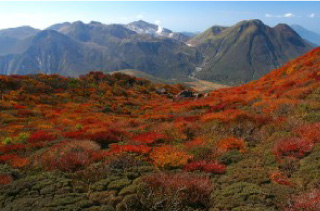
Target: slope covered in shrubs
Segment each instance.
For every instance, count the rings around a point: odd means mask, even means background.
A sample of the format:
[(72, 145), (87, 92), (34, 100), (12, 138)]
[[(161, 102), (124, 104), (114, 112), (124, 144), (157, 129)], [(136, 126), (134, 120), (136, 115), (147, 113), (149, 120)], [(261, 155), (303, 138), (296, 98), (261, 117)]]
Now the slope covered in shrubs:
[(267, 210), (317, 210), (319, 206), (320, 148), (320, 49), (316, 49), (257, 80), (242, 86), (216, 90), (201, 98), (184, 98), (175, 96), (185, 87), (159, 84), (121, 74), (109, 75), (93, 72), (77, 79), (51, 75), (13, 76), (0, 76), (0, 141), (0, 206), (7, 210), (61, 209), (80, 210)]

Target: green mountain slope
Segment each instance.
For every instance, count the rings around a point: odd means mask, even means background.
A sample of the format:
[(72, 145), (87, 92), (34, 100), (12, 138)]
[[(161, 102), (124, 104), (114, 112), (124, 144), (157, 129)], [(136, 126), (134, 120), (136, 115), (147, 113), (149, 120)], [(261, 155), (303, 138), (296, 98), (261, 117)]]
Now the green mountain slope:
[(306, 42), (293, 30), (288, 26), (284, 24), (280, 24), (272, 28), (265, 25), (259, 20), (251, 20), (247, 21), (243, 21), (229, 28), (221, 28), (213, 27), (189, 41), (189, 45), (194, 46), (204, 54), (205, 59), (200, 70), (194, 74), (196, 78), (225, 83), (242, 83), (259, 78), (267, 73), (271, 70), (282, 65), (289, 60), (298, 56), (313, 48)]

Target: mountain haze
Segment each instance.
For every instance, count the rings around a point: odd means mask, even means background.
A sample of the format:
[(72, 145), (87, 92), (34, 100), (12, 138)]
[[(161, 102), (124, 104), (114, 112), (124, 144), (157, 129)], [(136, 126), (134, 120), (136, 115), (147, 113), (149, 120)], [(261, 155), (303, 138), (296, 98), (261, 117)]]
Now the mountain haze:
[(317, 33), (309, 30), (299, 25), (295, 24), (290, 26), (304, 39), (308, 41), (317, 46), (320, 46), (320, 34)]

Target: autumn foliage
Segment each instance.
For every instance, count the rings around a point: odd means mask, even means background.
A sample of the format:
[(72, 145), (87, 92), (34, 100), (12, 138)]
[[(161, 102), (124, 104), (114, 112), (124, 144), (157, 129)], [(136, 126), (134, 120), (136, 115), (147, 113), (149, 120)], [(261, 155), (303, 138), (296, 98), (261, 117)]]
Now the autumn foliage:
[[(110, 204), (117, 210), (129, 210), (132, 200), (136, 203), (136, 209), (144, 210), (255, 210), (316, 210), (319, 206), (319, 184), (320, 102), (320, 47), (254, 81), (237, 87), (224, 88), (210, 92), (199, 98), (182, 98), (177, 96), (181, 91), (190, 89), (182, 85), (155, 84), (149, 81), (122, 74), (105, 74), (101, 72), (91, 72), (78, 78), (70, 78), (54, 75), (0, 76), (0, 184), (10, 188), (25, 184), (29, 186), (28, 179), (48, 174), (51, 178), (45, 180), (68, 180), (67, 184), (75, 186), (65, 189), (68, 201), (75, 196), (84, 197), (82, 209), (95, 205), (107, 208)], [(17, 203), (16, 199), (21, 201), (17, 194), (4, 202)], [(141, 192), (140, 182), (148, 188)], [(147, 204), (152, 203), (146, 207), (141, 206), (141, 200)], [(0, 193), (0, 197), (11, 195)], [(36, 182), (31, 182), (30, 191), (32, 187)], [(164, 88), (165, 92), (158, 92)]]
[(192, 157), (192, 156), (178, 149), (171, 146), (165, 145), (164, 146), (158, 147), (154, 147), (150, 155), (150, 157), (153, 161), (155, 166), (163, 168), (168, 168), (181, 167), (187, 164), (188, 162)]
[(235, 149), (240, 151), (241, 152), (245, 152), (246, 146), (245, 140), (234, 137), (229, 137), (224, 139), (223, 139), (217, 142), (216, 146), (217, 148), (217, 153), (224, 153), (228, 151), (228, 150), (232, 150)]
[(193, 175), (189, 173), (184, 172), (182, 173), (156, 173), (145, 177), (141, 180), (147, 184), (150, 189), (150, 193), (155, 197), (160, 197), (160, 202), (165, 203), (164, 207), (168, 207), (174, 203), (178, 203), (184, 205), (192, 205), (199, 204), (205, 207), (209, 204), (209, 196), (211, 192), (213, 187), (211, 181), (207, 177), (203, 176), (199, 176)]
[(99, 145), (91, 141), (79, 140), (73, 141), (65, 141), (58, 144), (54, 145), (44, 152), (32, 158), (31, 162), (33, 166), (40, 167), (49, 170), (59, 169), (65, 171), (74, 171), (90, 165), (95, 160), (93, 157), (94, 153), (100, 149)]
[(301, 210), (315, 211), (319, 210), (320, 204), (320, 191), (319, 189), (315, 189), (308, 192), (299, 194), (299, 195), (293, 197), (289, 207), (285, 210), (288, 211), (303, 211)]
[(220, 174), (225, 172), (226, 168), (226, 166), (222, 164), (220, 164), (216, 161), (209, 161), (202, 160), (198, 161), (195, 161), (188, 164), (183, 168), (187, 171), (193, 171), (197, 170), (205, 172), (214, 173), (220, 173)]
[(314, 146), (314, 143), (308, 140), (300, 138), (294, 137), (290, 137), (292, 138), (285, 138), (278, 140), (274, 147), (274, 153), (278, 156), (276, 157), (281, 158), (285, 156), (302, 157), (311, 152)]
[(0, 186), (3, 185), (9, 184), (13, 182), (14, 180), (12, 176), (7, 174), (0, 174)]

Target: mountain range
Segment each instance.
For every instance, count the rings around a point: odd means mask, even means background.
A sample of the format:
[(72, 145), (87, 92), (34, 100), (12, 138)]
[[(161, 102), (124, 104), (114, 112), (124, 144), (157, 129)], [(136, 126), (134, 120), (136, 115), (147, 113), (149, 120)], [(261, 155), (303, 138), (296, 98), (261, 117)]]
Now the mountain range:
[(242, 21), (232, 27), (214, 26), (204, 32), (192, 37), (192, 33), (183, 33), (175, 32), (157, 25), (140, 20), (125, 25), (121, 24), (104, 24), (94, 21), (87, 24), (80, 21), (71, 23), (67, 22), (53, 25), (44, 30), (39, 30), (28, 27), (22, 27), (10, 29), (0, 30), (0, 74), (27, 74), (42, 73), (51, 74), (55, 73), (67, 76), (78, 76), (91, 71), (97, 71), (110, 72), (125, 69), (135, 69), (160, 78), (180, 81), (201, 79), (226, 84), (235, 84), (242, 83), (259, 78), (271, 70), (280, 66), (289, 60), (301, 55), (314, 47), (310, 43), (302, 38), (288, 25), (280, 24), (272, 28), (257, 20)]

